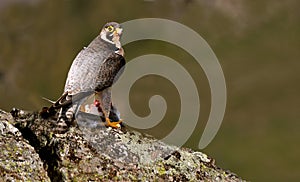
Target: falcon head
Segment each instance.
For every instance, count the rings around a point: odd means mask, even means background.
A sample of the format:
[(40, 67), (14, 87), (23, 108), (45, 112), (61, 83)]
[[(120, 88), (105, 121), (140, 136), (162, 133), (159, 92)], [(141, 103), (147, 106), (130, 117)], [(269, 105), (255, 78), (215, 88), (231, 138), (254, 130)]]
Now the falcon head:
[(115, 45), (117, 48), (121, 48), (120, 38), (122, 34), (122, 30), (123, 30), (119, 24), (115, 22), (110, 22), (106, 24), (105, 24), (101, 31), (100, 35), (101, 39), (103, 39), (105, 41)]

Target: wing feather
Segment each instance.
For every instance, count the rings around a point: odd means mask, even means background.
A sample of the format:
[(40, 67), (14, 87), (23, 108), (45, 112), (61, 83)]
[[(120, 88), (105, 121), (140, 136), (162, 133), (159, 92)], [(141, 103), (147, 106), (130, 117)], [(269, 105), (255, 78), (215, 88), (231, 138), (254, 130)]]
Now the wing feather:
[(121, 55), (114, 53), (112, 53), (103, 63), (99, 68), (98, 74), (96, 78), (96, 86), (95, 91), (99, 92), (107, 88), (112, 86), (115, 81), (116, 81), (123, 71), (124, 70), (125, 62), (125, 58)]

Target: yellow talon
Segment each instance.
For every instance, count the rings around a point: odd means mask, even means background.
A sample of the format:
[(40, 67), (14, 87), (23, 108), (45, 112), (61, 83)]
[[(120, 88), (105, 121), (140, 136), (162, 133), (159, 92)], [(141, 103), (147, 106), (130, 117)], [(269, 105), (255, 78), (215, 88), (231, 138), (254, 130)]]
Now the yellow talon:
[(121, 118), (119, 121), (115, 122), (111, 122), (109, 118), (106, 118), (106, 126), (108, 126), (114, 128), (119, 128), (121, 127), (120, 123), (122, 122)]

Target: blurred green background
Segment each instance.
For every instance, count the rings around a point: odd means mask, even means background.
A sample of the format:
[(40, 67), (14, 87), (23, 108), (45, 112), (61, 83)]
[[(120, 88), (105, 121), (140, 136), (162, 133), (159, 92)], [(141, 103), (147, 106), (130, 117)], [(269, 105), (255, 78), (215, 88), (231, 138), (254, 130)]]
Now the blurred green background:
[[(0, 0), (0, 108), (9, 111), (13, 106), (29, 110), (37, 110), (48, 104), (41, 99), (42, 96), (53, 99), (58, 98), (62, 92), (67, 72), (72, 61), (78, 52), (92, 40), (99, 32), (104, 23), (111, 21), (122, 22), (138, 18), (154, 17), (159, 18), (165, 18), (185, 24), (200, 34), (210, 45), (219, 59), (225, 75), (228, 92), (228, 99), (225, 118), (219, 131), (213, 142), (203, 151), (216, 159), (218, 165), (234, 172), (245, 179), (253, 181), (300, 181), (300, 148), (299, 144), (300, 134), (300, 101), (299, 97), (300, 85), (300, 58), (300, 1), (294, 0), (279, 1), (205, 0), (149, 0), (145, 1), (139, 0), (132, 1), (117, 0), (113, 1), (83, 0)], [(199, 90), (201, 102), (201, 109), (199, 123), (192, 136), (185, 146), (196, 149), (210, 111), (210, 90), (204, 73), (190, 55), (178, 47), (164, 42), (147, 40), (136, 42), (125, 46), (126, 57), (127, 61), (144, 54), (156, 53), (169, 56), (175, 59), (187, 69), (194, 79)], [(132, 89), (130, 100), (136, 113), (141, 116), (149, 114), (148, 101), (149, 97), (155, 93), (164, 96), (168, 104), (168, 110), (163, 122), (151, 130), (144, 131), (161, 138), (163, 131), (173, 130), (168, 123), (177, 121), (180, 110), (180, 104), (179, 95), (174, 85), (164, 78), (156, 76), (147, 76), (136, 82)]]

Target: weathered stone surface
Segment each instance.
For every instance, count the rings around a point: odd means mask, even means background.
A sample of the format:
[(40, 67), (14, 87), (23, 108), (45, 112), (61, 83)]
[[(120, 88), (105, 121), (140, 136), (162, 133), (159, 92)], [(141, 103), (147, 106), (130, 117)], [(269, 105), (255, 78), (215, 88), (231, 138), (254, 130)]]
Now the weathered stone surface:
[(34, 149), (22, 136), (19, 130), (11, 124), (14, 120), (12, 116), (0, 110), (0, 149), (0, 181), (50, 181), (49, 177), (43, 167), (43, 163)]
[[(116, 181), (213, 181), (243, 181), (231, 172), (222, 170), (215, 165), (214, 160), (202, 153), (183, 148), (178, 148), (174, 146), (170, 146), (152, 137), (141, 134), (137, 132), (126, 129), (118, 130), (104, 127), (100, 121), (95, 121), (83, 116), (79, 119), (77, 126), (64, 130), (58, 127), (56, 121), (51, 119), (43, 119), (39, 117), (37, 113), (13, 111), (14, 119), (6, 113), (1, 112), (1, 122), (10, 123), (17, 127), (13, 129), (17, 134), (7, 138), (3, 135), (1, 142), (10, 138), (18, 143), (21, 139), (27, 146), (20, 146), (22, 151), (32, 154), (34, 157), (29, 157), (24, 156), (24, 161), (29, 162), (35, 157), (38, 161), (35, 165), (31, 164), (27, 169), (41, 171), (40, 174), (48, 175), (51, 181), (107, 181), (111, 180)], [(11, 160), (9, 155), (11, 150), (7, 150), (7, 154), (1, 154), (1, 167), (4, 160)], [(17, 176), (12, 175), (12, 179), (21, 179), (22, 175), (18, 174)], [(39, 157), (43, 161), (47, 174), (43, 169)], [(1, 127), (0, 131), (8, 133), (8, 129)], [(40, 179), (37, 181), (48, 180), (39, 175)], [(6, 173), (1, 168), (1, 176)], [(24, 138), (28, 140), (31, 146), (30, 147)], [(17, 166), (15, 170), (20, 170)], [(3, 117), (11, 119), (2, 119)]]

